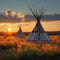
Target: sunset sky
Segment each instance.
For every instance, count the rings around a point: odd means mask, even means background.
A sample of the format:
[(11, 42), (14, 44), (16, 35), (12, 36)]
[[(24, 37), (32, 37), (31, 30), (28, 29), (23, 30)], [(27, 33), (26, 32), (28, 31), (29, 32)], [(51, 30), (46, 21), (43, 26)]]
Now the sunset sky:
[[(24, 17), (24, 14), (31, 14), (30, 10), (29, 12), (29, 7), (33, 7), (31, 6), (35, 7), (33, 6), (38, 6), (38, 8), (43, 7), (47, 8), (47, 10), (45, 14), (60, 14), (60, 0), (0, 0), (0, 15), (2, 13), (3, 14), (4, 13), (6, 17), (7, 16), (9, 15), (7, 11), (9, 10), (10, 11), (15, 11), (10, 14), (13, 18), (16, 14), (15, 12), (17, 12), (17, 18), (21, 18)], [(20, 22), (16, 24), (17, 23), (11, 23), (13, 24), (9, 23), (4, 23), (5, 20), (7, 19), (3, 20), (3, 22), (3, 23), (0, 23), (0, 32), (4, 31), (3, 32), (9, 31), (7, 32), (17, 32), (19, 30), (19, 26), (21, 22)], [(60, 31), (60, 20), (55, 20), (57, 21), (51, 21), (45, 22), (47, 21), (41, 22), (41, 23), (45, 30), (48, 31)], [(28, 32), (32, 31), (36, 23), (37, 22), (32, 22), (34, 21), (28, 23), (26, 22), (22, 22), (22, 26), (21, 27), (23, 32)], [(0, 21), (2, 21), (1, 18), (0, 17)], [(23, 13), (22, 15), (21, 13), (22, 11)], [(5, 11), (5, 13), (3, 12)], [(21, 16), (19, 15), (21, 14)], [(10, 18), (10, 17), (9, 16), (9, 18)], [(23, 18), (23, 20), (24, 20), (24, 19)]]
[[(23, 32), (31, 32), (35, 26), (36, 24), (36, 22), (32, 21), (34, 22), (28, 22), (30, 23), (25, 22), (19, 23), (10, 23), (12, 24), (8, 23), (0, 23), (0, 32), (3, 32), (1, 31), (6, 32), (18, 32), (19, 28), (20, 25)], [(47, 31), (60, 31), (60, 21), (49, 21), (47, 22), (41, 22), (42, 25), (46, 32)]]

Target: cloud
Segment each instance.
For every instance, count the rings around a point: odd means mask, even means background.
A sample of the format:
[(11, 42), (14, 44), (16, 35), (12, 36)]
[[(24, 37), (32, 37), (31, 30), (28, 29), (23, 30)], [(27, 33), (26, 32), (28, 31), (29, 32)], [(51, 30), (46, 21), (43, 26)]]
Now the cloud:
[(10, 11), (6, 10), (5, 12), (1, 14), (0, 12), (0, 22), (17, 22), (25, 20), (25, 14), (24, 13), (20, 13), (12, 11)]
[[(0, 22), (18, 22), (27, 21), (25, 22), (35, 21), (36, 20), (33, 15), (25, 14), (21, 12), (20, 13), (18, 12), (6, 10), (4, 13), (0, 13)], [(46, 14), (41, 18), (44, 20), (60, 20), (60, 14), (49, 14), (51, 15)]]
[(17, 18), (24, 18), (25, 17), (24, 13), (17, 13)]
[(16, 14), (17, 18), (21, 18), (23, 22), (25, 20), (25, 16), (27, 16), (23, 13), (18, 13)]
[[(49, 21), (56, 20), (60, 20), (60, 14), (45, 14), (42, 18), (41, 20)], [(26, 15), (26, 21), (29, 21), (27, 22), (32, 21), (36, 21), (35, 17), (32, 15)]]
[(10, 11), (6, 10), (4, 14), (6, 16), (10, 16), (14, 17), (16, 14), (16, 12), (12, 11)]
[(10, 11), (6, 10), (4, 15), (7, 16), (12, 16), (12, 17), (16, 16), (18, 18), (24, 18), (25, 16), (25, 14), (24, 13), (20, 13), (12, 11)]

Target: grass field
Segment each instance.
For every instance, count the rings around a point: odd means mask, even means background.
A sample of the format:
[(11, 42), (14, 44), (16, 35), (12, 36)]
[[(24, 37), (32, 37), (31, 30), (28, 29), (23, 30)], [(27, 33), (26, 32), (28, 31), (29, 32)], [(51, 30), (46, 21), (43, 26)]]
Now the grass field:
[(50, 35), (51, 40), (52, 38), (53, 43), (51, 43), (45, 42), (47, 43), (39, 42), (31, 42), (33, 41), (29, 42), (26, 41), (27, 37), (27, 36), (24, 38), (20, 38), (13, 36), (3, 37), (5, 36), (0, 36), (0, 60), (59, 60), (60, 56), (60, 36), (56, 35)]

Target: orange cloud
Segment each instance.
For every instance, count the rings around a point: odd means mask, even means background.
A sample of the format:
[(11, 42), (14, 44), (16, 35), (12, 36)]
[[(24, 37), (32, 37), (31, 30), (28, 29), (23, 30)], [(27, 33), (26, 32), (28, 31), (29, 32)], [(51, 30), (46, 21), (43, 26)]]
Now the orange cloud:
[(24, 18), (25, 16), (25, 14), (23, 13), (17, 13), (17, 18)]

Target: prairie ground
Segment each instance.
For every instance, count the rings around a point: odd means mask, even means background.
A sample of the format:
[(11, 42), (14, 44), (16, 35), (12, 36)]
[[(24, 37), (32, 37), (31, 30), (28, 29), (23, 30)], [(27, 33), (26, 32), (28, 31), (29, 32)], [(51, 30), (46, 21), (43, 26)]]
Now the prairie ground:
[[(53, 43), (48, 43), (48, 42), (44, 43), (43, 42), (33, 42), (31, 41), (31, 42), (28, 42), (26, 40), (28, 36), (26, 36), (25, 38), (20, 38), (15, 36), (7, 36), (6, 38), (5, 36), (0, 36), (0, 60), (13, 60), (16, 59), (17, 60), (17, 59), (20, 59), (20, 60), (26, 60), (25, 58), (26, 56), (30, 58), (27, 58), (27, 60), (31, 59), (30, 60), (38, 60), (42, 58), (43, 59), (42, 57), (46, 57), (46, 60), (49, 59), (49, 57), (52, 57), (55, 58), (55, 56), (56, 56), (57, 59), (59, 59), (60, 56), (60, 36), (57, 35), (50, 35), (49, 37), (51, 38), (52, 41), (53, 41)], [(36, 55), (37, 57), (36, 59), (34, 59)], [(52, 60), (52, 58), (50, 60)], [(57, 54), (55, 55), (55, 54)], [(45, 55), (44, 54), (45, 54)], [(48, 57), (47, 56), (48, 56)], [(34, 57), (34, 58), (33, 57)], [(24, 59), (23, 59), (24, 58)]]

